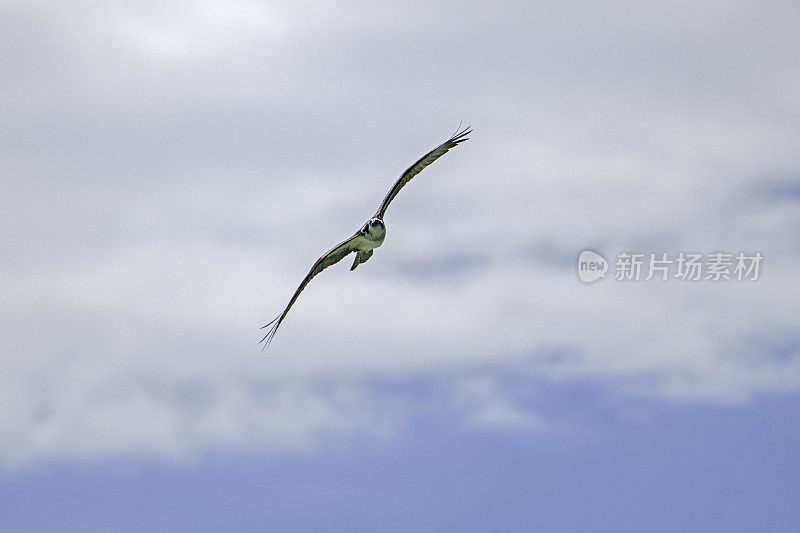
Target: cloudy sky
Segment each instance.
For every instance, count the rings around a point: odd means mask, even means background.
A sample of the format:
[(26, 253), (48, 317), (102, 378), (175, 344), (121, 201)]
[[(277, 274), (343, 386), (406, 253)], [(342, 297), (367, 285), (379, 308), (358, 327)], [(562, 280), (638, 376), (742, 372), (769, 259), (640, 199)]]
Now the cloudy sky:
[[(531, 2), (275, 3), (247, 0), (104, 2), (7, 0), (0, 4), (0, 306), (0, 527), (5, 531), (290, 529), (341, 530), (755, 530), (796, 531), (800, 526), (800, 278), (800, 9), (796, 2)], [(317, 257), (363, 224), (405, 167), (449, 136), (462, 121), (475, 133), (408, 184), (387, 211), (387, 240), (368, 263), (349, 273), (349, 258), (312, 280), (267, 351), (259, 350), (260, 327), (278, 314)], [(618, 253), (761, 253), (759, 280), (615, 279)], [(584, 285), (577, 276), (577, 256), (584, 248), (600, 252), (611, 263), (606, 279)]]

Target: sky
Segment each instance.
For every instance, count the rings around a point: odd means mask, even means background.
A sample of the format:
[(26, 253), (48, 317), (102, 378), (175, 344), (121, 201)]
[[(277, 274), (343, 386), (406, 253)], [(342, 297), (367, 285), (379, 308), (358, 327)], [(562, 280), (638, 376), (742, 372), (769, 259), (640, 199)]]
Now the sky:
[[(800, 6), (795, 2), (550, 2), (271, 3), (252, 0), (109, 2), (0, 2), (0, 336), (0, 528), (4, 531), (344, 530), (393, 531), (797, 531), (800, 526), (800, 291), (800, 35)], [(461, 125), (472, 125), (473, 134), (406, 185), (386, 213), (387, 238), (368, 263), (351, 272), (347, 258), (308, 284), (267, 350), (260, 350), (261, 326), (280, 313), (316, 258), (365, 223), (402, 171)], [(616, 280), (618, 255), (741, 254), (762, 256), (758, 279), (642, 279)], [(584, 284), (578, 276), (578, 256), (586, 249), (608, 262), (606, 277)]]

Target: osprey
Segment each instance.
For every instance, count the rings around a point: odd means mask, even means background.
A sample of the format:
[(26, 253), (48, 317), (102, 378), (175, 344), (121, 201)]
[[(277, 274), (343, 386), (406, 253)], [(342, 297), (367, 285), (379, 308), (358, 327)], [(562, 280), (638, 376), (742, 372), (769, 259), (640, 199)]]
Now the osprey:
[(458, 144), (467, 140), (472, 130), (468, 127), (462, 130), (458, 130), (448, 139), (440, 145), (426, 154), (404, 172), (396, 182), (383, 200), (377, 212), (366, 222), (362, 228), (351, 237), (336, 246), (318, 259), (299, 286), (282, 313), (261, 329), (269, 328), (266, 335), (259, 343), (266, 341), (264, 349), (270, 344), (278, 328), (301, 293), (312, 278), (328, 267), (338, 262), (350, 253), (355, 252), (356, 256), (350, 270), (357, 268), (359, 264), (364, 263), (371, 257), (375, 248), (379, 247), (383, 243), (386, 233), (386, 229), (383, 219), (389, 205), (398, 193), (402, 187), (425, 168)]

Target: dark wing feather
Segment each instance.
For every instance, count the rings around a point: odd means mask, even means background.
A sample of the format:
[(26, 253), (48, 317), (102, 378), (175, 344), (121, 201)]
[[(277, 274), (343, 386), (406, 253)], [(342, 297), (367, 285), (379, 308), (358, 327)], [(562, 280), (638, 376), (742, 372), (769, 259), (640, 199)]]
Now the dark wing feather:
[(295, 292), (287, 306), (283, 312), (271, 322), (262, 327), (262, 329), (266, 328), (272, 325), (265, 336), (259, 343), (265, 341), (264, 348), (269, 345), (278, 328), (292, 306), (311, 279), (328, 267), (338, 262), (347, 255), (356, 250), (355, 240), (361, 233), (356, 233), (355, 235), (339, 244), (318, 259)]
[(466, 136), (470, 134), (472, 130), (468, 127), (464, 129), (455, 132), (453, 136), (421, 158), (404, 172), (391, 189), (384, 199), (376, 215), (382, 219), (389, 205), (404, 185), (424, 169), (461, 142), (468, 140)]

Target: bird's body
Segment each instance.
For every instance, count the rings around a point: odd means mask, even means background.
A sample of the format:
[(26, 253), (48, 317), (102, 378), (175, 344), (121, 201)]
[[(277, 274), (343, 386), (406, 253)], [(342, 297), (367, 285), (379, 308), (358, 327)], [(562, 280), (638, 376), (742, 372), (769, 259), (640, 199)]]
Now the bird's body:
[(373, 250), (381, 246), (386, 236), (386, 229), (382, 219), (373, 216), (365, 225), (354, 237), (353, 242), (357, 255), (352, 267), (351, 271), (355, 269), (358, 265), (367, 261), (372, 255)]
[(467, 135), (472, 131), (468, 128), (458, 131), (446, 141), (425, 155), (403, 173), (386, 196), (377, 211), (356, 234), (336, 246), (318, 259), (292, 297), (289, 303), (282, 313), (261, 329), (271, 326), (261, 342), (266, 341), (264, 348), (270, 343), (281, 323), (305, 287), (313, 277), (329, 266), (336, 263), (349, 254), (355, 252), (355, 259), (350, 271), (354, 270), (358, 265), (366, 262), (372, 256), (374, 249), (381, 246), (386, 236), (386, 228), (383, 218), (389, 204), (403, 186), (426, 167), (444, 154), (451, 148), (468, 139)]

